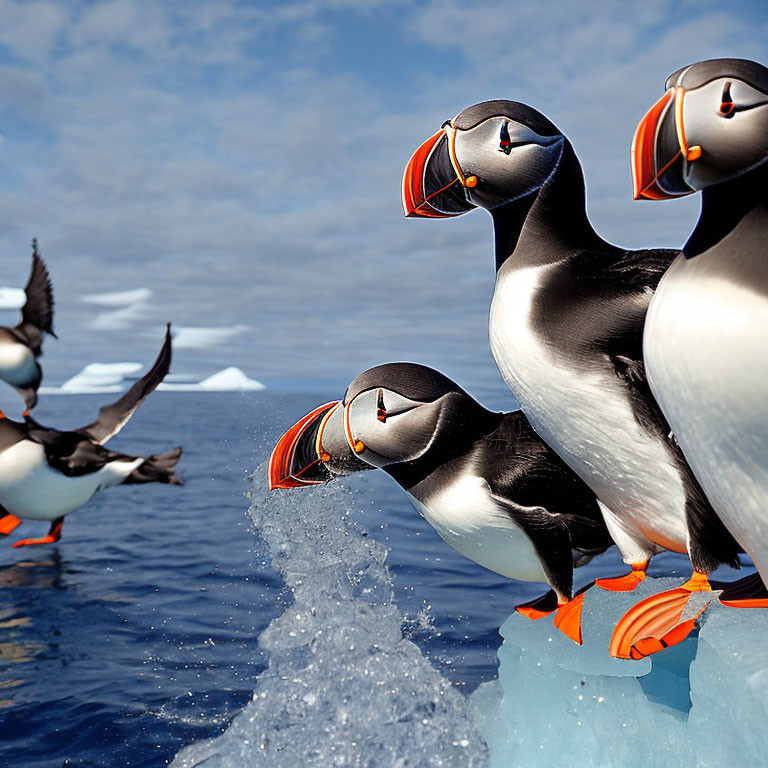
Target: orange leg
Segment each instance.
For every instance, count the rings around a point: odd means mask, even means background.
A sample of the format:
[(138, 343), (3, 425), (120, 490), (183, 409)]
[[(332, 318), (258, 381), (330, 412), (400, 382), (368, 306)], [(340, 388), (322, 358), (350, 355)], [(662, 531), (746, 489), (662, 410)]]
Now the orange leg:
[(0, 535), (8, 535), (17, 527), (21, 524), (21, 520), (17, 517), (9, 513), (0, 516)]
[(13, 544), (13, 548), (19, 548), (17, 547), (53, 543), (60, 541), (61, 536), (61, 532), (63, 525), (64, 517), (59, 517), (52, 521), (48, 535), (41, 538), (33, 539), (23, 539), (18, 541)]
[(600, 578), (595, 580), (595, 585), (603, 589), (616, 592), (632, 591), (646, 578), (646, 571), (649, 561), (646, 561), (641, 563), (631, 564), (631, 571), (624, 576), (613, 578)]
[(610, 643), (610, 656), (629, 659), (639, 659), (678, 643), (685, 639), (695, 627), (695, 621), (705, 611), (709, 604), (709, 600), (693, 614), (684, 619), (683, 615), (693, 593), (712, 591), (706, 574), (694, 571), (692, 578), (681, 587), (651, 596), (637, 603), (620, 619), (615, 628)]
[(724, 606), (744, 608), (763, 608), (768, 607), (768, 590), (757, 572), (734, 582), (724, 583), (717, 583), (716, 588), (723, 589), (718, 599)]
[(550, 589), (547, 593), (531, 601), (516, 606), (515, 610), (533, 621), (544, 617), (550, 614), (558, 608), (558, 599), (556, 593)]

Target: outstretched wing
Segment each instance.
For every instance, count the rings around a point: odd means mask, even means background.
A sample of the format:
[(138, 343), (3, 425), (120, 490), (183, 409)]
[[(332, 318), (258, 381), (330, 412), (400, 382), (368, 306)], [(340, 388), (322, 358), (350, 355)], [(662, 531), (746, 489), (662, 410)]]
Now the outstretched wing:
[(32, 269), (25, 289), (26, 295), (26, 301), (22, 309), (22, 319), (15, 330), (22, 335), (36, 356), (40, 356), (43, 336), (46, 332), (55, 337), (53, 326), (54, 303), (52, 287), (49, 274), (44, 262), (38, 253), (36, 241), (33, 241)]
[(98, 419), (77, 431), (102, 445), (119, 432), (146, 398), (152, 393), (168, 372), (171, 364), (171, 335), (169, 322), (166, 331), (165, 340), (158, 356), (151, 369), (140, 379), (116, 402), (100, 409)]

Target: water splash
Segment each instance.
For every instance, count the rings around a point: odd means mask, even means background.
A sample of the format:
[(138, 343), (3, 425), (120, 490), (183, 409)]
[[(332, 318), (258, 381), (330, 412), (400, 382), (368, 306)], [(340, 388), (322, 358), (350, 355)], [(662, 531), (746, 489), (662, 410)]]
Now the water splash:
[(260, 645), (269, 653), (269, 666), (260, 676), (252, 700), (221, 737), (186, 747), (173, 762), (174, 767), (237, 768), (295, 766), (486, 766), (489, 759), (486, 744), (475, 728), (465, 699), (429, 662), (402, 631), (403, 618), (394, 601), (392, 581), (385, 563), (387, 549), (367, 535), (349, 516), (356, 511), (353, 492), (339, 485), (267, 494), (263, 487), (264, 467), (258, 469), (249, 512), (257, 531), (268, 546), (274, 568), (281, 574), (292, 595), (292, 605), (261, 634)]

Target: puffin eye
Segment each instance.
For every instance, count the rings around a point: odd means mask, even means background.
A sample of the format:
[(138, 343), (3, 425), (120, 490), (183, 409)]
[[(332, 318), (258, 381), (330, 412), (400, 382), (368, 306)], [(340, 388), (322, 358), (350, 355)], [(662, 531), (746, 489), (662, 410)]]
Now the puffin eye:
[(378, 392), (377, 403), (377, 420), (383, 423), (386, 422), (387, 414), (384, 404), (383, 390), (379, 388)]
[(726, 81), (724, 85), (721, 100), (721, 104), (719, 110), (720, 115), (727, 118), (731, 118), (734, 114), (735, 110), (735, 106), (732, 100), (730, 91), (731, 85), (731, 81)]

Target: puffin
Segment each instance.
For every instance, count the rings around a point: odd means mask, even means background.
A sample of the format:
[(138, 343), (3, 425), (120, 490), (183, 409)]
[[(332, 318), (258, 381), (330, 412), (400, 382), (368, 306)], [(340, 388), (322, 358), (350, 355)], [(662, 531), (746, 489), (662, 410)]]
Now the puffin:
[[(626, 250), (608, 243), (594, 230), (587, 216), (583, 172), (570, 142), (545, 115), (520, 102), (497, 100), (479, 103), (461, 112), (418, 148), (406, 166), (401, 191), (406, 217), (439, 218), (461, 215), (477, 207), (488, 209), (494, 225), (496, 280), (490, 312), (489, 333), (492, 353), (503, 377), (535, 431), (595, 493), (609, 531), (631, 571), (622, 577), (596, 580), (598, 588), (629, 592), (643, 580), (651, 557), (664, 550), (687, 554), (697, 571), (708, 573), (723, 563), (738, 568), (740, 547), (717, 516), (686, 461), (646, 381), (642, 349), (645, 314), (659, 280), (680, 252), (673, 249)], [(670, 645), (681, 640), (680, 632), (663, 640)], [(698, 613), (685, 625), (689, 632)]]
[[(684, 247), (659, 283), (648, 310), (643, 341), (647, 380), (693, 471), (722, 522), (754, 562), (758, 573), (729, 584), (711, 584), (697, 562), (689, 585), (654, 597), (671, 605), (684, 601), (686, 589), (715, 590), (721, 603), (736, 607), (768, 607), (768, 345), (765, 338), (768, 327), (768, 141), (768, 68), (751, 60), (713, 59), (682, 67), (667, 78), (664, 94), (640, 121), (632, 145), (633, 186), (635, 199), (664, 200), (701, 192), (700, 218)], [(628, 638), (644, 623), (642, 603), (625, 616)]]
[(28, 538), (14, 542), (13, 547), (54, 543), (60, 540), (65, 516), (84, 505), (99, 490), (119, 484), (157, 482), (180, 485), (181, 481), (174, 471), (183, 449), (178, 447), (166, 453), (137, 457), (106, 449), (103, 445), (122, 429), (137, 409), (162, 380), (169, 370), (171, 359), (171, 336), (168, 324), (163, 345), (153, 367), (117, 401), (100, 409), (98, 419), (83, 427), (68, 432), (42, 426), (26, 412), (24, 423), (11, 420), (0, 412), (0, 534), (8, 536), (24, 519), (50, 521), (49, 533), (41, 538)]
[(54, 307), (53, 292), (49, 274), (45, 263), (38, 253), (37, 240), (33, 239), (33, 249), (31, 273), (25, 288), (26, 300), (21, 312), (21, 321), (14, 327), (0, 326), (0, 378), (17, 389), (24, 401), (27, 409), (34, 408), (37, 402), (37, 391), (42, 378), (42, 370), (36, 359), (42, 355), (42, 342), (46, 333), (56, 338), (53, 328), (53, 315)]
[(464, 556), (486, 568), (511, 579), (549, 584), (550, 590), (540, 598), (516, 607), (527, 618), (538, 619), (555, 611), (554, 625), (578, 644), (582, 642), (580, 621), (583, 593), (573, 593), (573, 570), (613, 545), (593, 492), (536, 434), (522, 412), (497, 413), (489, 411), (445, 375), (427, 366), (397, 361), (370, 368), (352, 380), (342, 400), (322, 405), (301, 419), (282, 436), (271, 454), (268, 470), (269, 490), (301, 487), (325, 482), (353, 472), (381, 467), (406, 491), (413, 505), (445, 542)]

